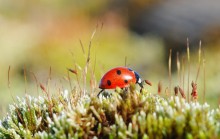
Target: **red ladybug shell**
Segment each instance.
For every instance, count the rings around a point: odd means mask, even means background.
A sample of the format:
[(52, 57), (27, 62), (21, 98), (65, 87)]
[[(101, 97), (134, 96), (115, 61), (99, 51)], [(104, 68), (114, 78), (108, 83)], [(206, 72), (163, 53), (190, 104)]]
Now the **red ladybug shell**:
[(128, 87), (130, 83), (136, 83), (136, 81), (135, 72), (132, 70), (126, 67), (118, 67), (114, 68), (108, 71), (102, 78), (99, 85), (99, 88), (104, 89), (115, 89), (116, 87), (125, 88), (123, 87)]

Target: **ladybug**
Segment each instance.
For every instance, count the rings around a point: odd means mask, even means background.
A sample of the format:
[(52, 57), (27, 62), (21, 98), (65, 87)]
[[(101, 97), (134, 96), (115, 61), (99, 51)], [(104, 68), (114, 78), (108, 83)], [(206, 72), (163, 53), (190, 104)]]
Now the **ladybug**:
[(102, 89), (98, 94), (97, 96), (99, 96), (101, 92), (102, 92), (106, 89), (115, 89), (116, 87), (125, 88), (127, 87), (132, 83), (138, 84), (141, 88), (141, 89), (143, 88), (142, 81), (138, 73), (135, 71), (127, 67), (117, 67), (110, 70), (106, 73), (104, 75), (101, 80), (99, 84), (99, 88)]

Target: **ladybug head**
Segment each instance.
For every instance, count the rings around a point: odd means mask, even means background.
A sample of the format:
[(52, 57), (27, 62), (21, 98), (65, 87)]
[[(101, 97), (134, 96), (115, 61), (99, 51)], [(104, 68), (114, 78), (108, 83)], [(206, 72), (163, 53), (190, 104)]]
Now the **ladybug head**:
[(135, 76), (136, 80), (136, 83), (140, 84), (142, 81), (139, 74), (138, 73), (134, 71)]

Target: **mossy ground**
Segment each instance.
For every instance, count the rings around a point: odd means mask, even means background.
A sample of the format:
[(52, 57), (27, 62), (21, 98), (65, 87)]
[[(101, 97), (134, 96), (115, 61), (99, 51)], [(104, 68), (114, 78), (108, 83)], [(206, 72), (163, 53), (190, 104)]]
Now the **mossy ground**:
[(197, 102), (186, 102), (186, 100), (178, 96), (171, 96), (163, 97), (150, 93), (145, 90), (139, 91), (133, 85), (127, 90), (122, 90), (118, 88), (105, 98), (106, 92), (105, 92), (98, 98), (95, 94), (87, 92), (90, 95), (85, 95), (77, 96), (75, 92), (64, 91), (64, 92), (52, 97), (47, 96), (36, 98), (29, 96), (17, 99), (18, 102), (10, 106), (10, 110), (7, 116), (1, 121), (0, 128), (0, 138), (9, 138), (13, 139), (26, 138), (125, 138), (196, 138), (220, 138), (220, 109), (211, 109), (207, 103), (201, 104)]
[[(175, 92), (172, 91), (171, 52), (169, 59), (169, 86), (165, 90), (166, 96), (161, 96), (164, 91), (162, 85), (158, 84), (158, 92), (156, 93), (141, 89), (141, 91), (132, 84), (129, 89), (123, 89), (117, 88), (113, 93), (104, 92), (98, 97), (96, 78), (94, 74), (95, 68), (90, 65), (90, 54), (92, 39), (96, 31), (92, 34), (91, 40), (89, 44), (87, 58), (84, 52), (85, 58), (85, 67), (82, 68), (75, 62), (75, 69), (68, 69), (67, 81), (69, 82), (71, 90), (69, 92), (62, 87), (58, 89), (58, 93), (52, 93), (50, 84), (51, 78), (51, 69), (46, 87), (37, 80), (37, 84), (46, 95), (36, 98), (28, 95), (24, 98), (17, 98), (17, 102), (11, 105), (7, 116), (0, 121), (0, 138), (12, 139), (27, 138), (62, 138), (120, 138), (124, 139), (131, 138), (143, 138), (158, 139), (162, 138), (166, 139), (181, 138), (220, 138), (220, 108), (212, 109), (205, 101), (205, 66), (203, 66), (204, 76), (204, 87), (203, 99), (203, 103), (198, 103), (198, 93), (196, 83), (198, 75), (192, 85), (191, 100), (189, 88), (190, 81), (189, 77), (191, 72), (190, 66), (189, 47), (187, 47), (188, 62), (187, 65), (188, 70), (187, 93), (184, 92), (185, 70), (183, 66), (178, 68), (178, 76), (183, 70), (183, 79), (180, 79), (180, 84), (175, 86)], [(70, 78), (69, 73), (76, 75), (75, 84), (71, 84), (72, 80)], [(202, 64), (199, 61), (198, 76)], [(24, 69), (24, 76), (26, 82), (26, 73)], [(87, 90), (89, 80), (90, 88)], [(182, 62), (177, 61), (177, 65)], [(10, 81), (8, 84), (10, 91)], [(201, 54), (201, 46), (199, 51)], [(200, 55), (198, 59), (202, 59)], [(204, 56), (202, 61), (205, 61)]]

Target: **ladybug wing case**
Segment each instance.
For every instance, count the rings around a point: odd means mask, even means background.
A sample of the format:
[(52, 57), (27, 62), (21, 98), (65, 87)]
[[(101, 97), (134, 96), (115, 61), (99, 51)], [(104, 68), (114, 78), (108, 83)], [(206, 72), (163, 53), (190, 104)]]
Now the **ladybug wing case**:
[(125, 67), (120, 67), (112, 69), (105, 74), (102, 78), (99, 85), (99, 88), (104, 89), (113, 89), (117, 87), (123, 88), (129, 86), (129, 85), (131, 82), (136, 83), (136, 75), (134, 71), (129, 69)]

